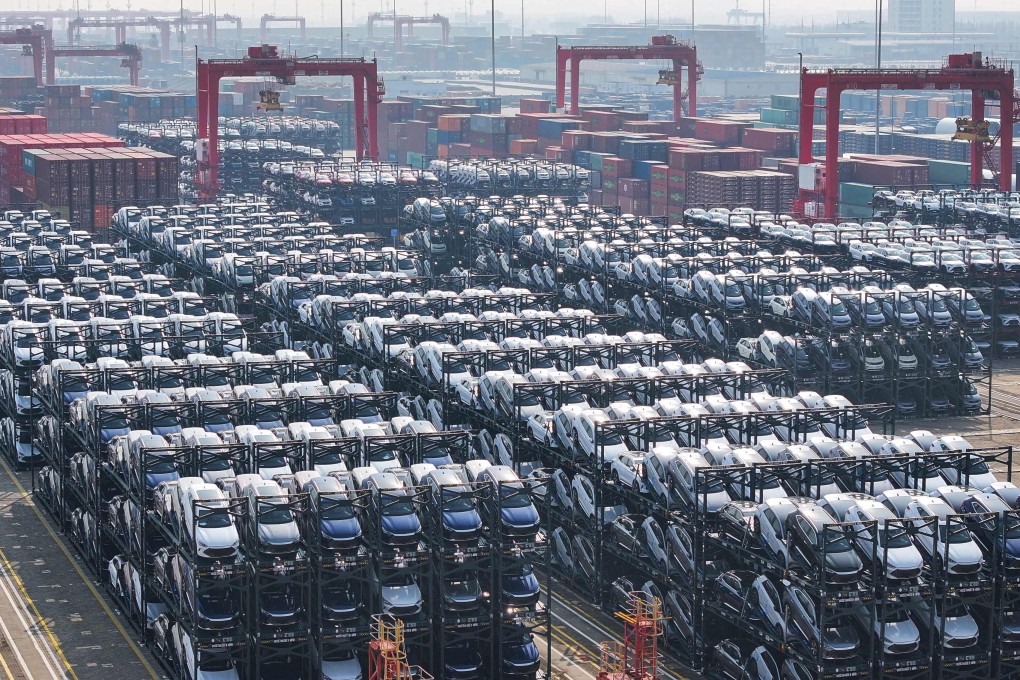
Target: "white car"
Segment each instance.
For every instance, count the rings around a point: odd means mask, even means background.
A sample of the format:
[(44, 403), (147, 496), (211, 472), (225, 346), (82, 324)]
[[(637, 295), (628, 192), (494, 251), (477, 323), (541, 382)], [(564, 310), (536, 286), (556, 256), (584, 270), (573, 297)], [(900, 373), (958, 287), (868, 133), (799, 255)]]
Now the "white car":
[(618, 455), (610, 464), (610, 475), (615, 482), (628, 487), (640, 493), (647, 493), (648, 487), (644, 478), (644, 454), (640, 452), (626, 452)]

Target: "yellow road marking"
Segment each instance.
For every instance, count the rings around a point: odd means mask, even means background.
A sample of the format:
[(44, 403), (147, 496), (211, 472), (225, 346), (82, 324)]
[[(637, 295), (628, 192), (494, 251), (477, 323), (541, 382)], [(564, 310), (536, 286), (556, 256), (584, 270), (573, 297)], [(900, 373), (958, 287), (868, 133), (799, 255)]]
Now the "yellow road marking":
[(0, 655), (0, 666), (2, 666), (4, 672), (8, 679), (9, 680), (15, 680), (15, 676), (3, 655)]
[[(27, 504), (36, 515), (53, 541), (57, 545), (79, 577), (138, 659), (141, 665), (153, 680), (160, 680), (162, 676), (155, 671), (142, 652), (98, 591), (92, 584), (90, 578), (85, 574), (63, 542), (53, 530), (48, 520), (31, 500), (29, 495), (5, 461), (0, 458), (0, 464), (25, 500), (31, 501)], [(73, 680), (78, 680), (78, 677), (64, 654), (60, 645), (19, 578), (10, 565), (5, 554), (0, 549), (0, 558), (11, 575), (21, 594), (32, 610), (39, 624), (46, 633), (55, 651)]]

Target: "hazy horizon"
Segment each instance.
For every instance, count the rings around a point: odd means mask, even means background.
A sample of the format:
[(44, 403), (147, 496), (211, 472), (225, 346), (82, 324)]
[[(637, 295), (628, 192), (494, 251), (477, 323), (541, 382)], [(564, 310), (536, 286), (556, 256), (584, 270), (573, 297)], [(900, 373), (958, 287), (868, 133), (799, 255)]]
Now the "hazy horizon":
[[(552, 11), (548, 3), (535, 0), (495, 0), (495, 6), (514, 26), (518, 25), (523, 2), (527, 32), (540, 28), (528, 26), (528, 19), (552, 20), (557, 25), (574, 21), (585, 23), (608, 15), (610, 20), (619, 23), (643, 23), (647, 9), (648, 24), (653, 25), (658, 19), (664, 22), (690, 22), (691, 0), (677, 2), (618, 0), (560, 0)], [(818, 11), (818, 4), (812, 0), (747, 0), (742, 3), (732, 0), (721, 3), (693, 0), (697, 23), (726, 23), (728, 11), (738, 6), (750, 12), (771, 12), (770, 23), (796, 23), (800, 20), (833, 23), (838, 12), (874, 11), (875, 2), (867, 0), (842, 0), (837, 8)], [(186, 10), (235, 14), (245, 19), (256, 19), (264, 13), (290, 15), (296, 11), (307, 18), (310, 28), (317, 25), (336, 26), (339, 21), (339, 2), (320, 0), (184, 0), (183, 5)], [(393, 1), (399, 14), (439, 13), (454, 18), (469, 14), (477, 20), (489, 14), (490, 2), (461, 0), (435, 0), (411, 2), (406, 0), (347, 0), (343, 3), (345, 21), (363, 17), (374, 11), (393, 11)], [(72, 11), (76, 8), (98, 11), (108, 9), (153, 9), (159, 5), (151, 0), (111, 2), (106, 0), (15, 0), (8, 3), (8, 9), (33, 11), (62, 9)], [(1011, 11), (997, 0), (963, 0), (957, 3), (957, 11)], [(163, 6), (180, 7), (180, 1)]]

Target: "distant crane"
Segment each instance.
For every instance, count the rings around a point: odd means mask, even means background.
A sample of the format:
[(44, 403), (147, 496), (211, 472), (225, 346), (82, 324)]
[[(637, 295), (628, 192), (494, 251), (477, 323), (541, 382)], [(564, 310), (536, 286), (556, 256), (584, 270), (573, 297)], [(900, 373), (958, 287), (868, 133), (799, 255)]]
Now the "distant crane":
[(764, 26), (766, 19), (766, 14), (763, 12), (752, 12), (745, 9), (741, 9), (739, 0), (737, 0), (735, 9), (727, 11), (727, 24), (731, 23), (742, 24), (745, 19), (749, 19), (752, 25), (758, 25), (759, 19)]

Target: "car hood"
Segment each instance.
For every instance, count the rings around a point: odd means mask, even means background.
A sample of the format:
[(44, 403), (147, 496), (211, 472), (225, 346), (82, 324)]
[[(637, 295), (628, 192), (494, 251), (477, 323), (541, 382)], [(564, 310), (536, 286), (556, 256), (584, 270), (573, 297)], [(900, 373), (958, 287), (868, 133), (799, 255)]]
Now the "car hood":
[[(885, 627), (885, 637), (887, 644), (905, 644), (918, 643), (920, 640), (920, 634), (917, 627), (913, 621), (907, 620), (908, 621), (886, 622)], [(876, 631), (881, 631), (881, 625), (876, 621)]]
[(322, 680), (361, 680), (362, 676), (362, 669), (360, 663), (355, 657), (344, 661), (331, 661), (323, 660), (321, 664)]
[(297, 543), (300, 539), (300, 535), (295, 522), (287, 522), (289, 523), (271, 524), (260, 523), (258, 526), (258, 534), (261, 541), (266, 544), (277, 546), (284, 546)]
[(421, 525), (416, 515), (412, 514), (402, 515), (387, 515), (385, 514), (381, 516), (381, 523), (383, 531), (390, 534), (400, 536), (413, 535), (421, 531)]
[(880, 549), (880, 555), (884, 553), (889, 566), (893, 568), (902, 569), (918, 568), (919, 570), (923, 565), (923, 560), (917, 549), (912, 546), (908, 546), (901, 548)]
[(420, 588), (415, 584), (410, 585), (394, 586), (381, 586), (381, 594), (383, 601), (390, 606), (405, 607), (413, 606), (420, 603), (422, 598)]
[(504, 575), (502, 582), (502, 587), (504, 591), (513, 595), (529, 595), (538, 592), (539, 588), (539, 584), (537, 579), (532, 573), (525, 575)]
[(510, 663), (522, 665), (539, 660), (539, 652), (537, 647), (533, 641), (529, 641), (525, 643), (514, 643), (504, 644), (503, 651), (503, 656), (505, 661)]
[(944, 623), (944, 631), (947, 638), (961, 639), (976, 638), (979, 634), (978, 625), (974, 618), (968, 614), (961, 616), (950, 616), (945, 618)]
[(839, 552), (825, 552), (825, 563), (826, 569), (832, 572), (840, 574), (850, 574), (859, 573), (862, 568), (862, 563), (859, 557), (851, 550)]
[(525, 507), (509, 508), (505, 507), (501, 509), (501, 517), (504, 524), (513, 527), (528, 527), (537, 526), (540, 519), (536, 509), (531, 504)]
[(231, 669), (220, 671), (207, 671), (199, 669), (196, 676), (196, 680), (239, 680), (239, 675), (235, 669)]
[(320, 525), (321, 530), (324, 535), (330, 538), (339, 539), (354, 539), (360, 537), (362, 532), (360, 524), (356, 518), (350, 518), (348, 519), (325, 519), (321, 520)]
[(443, 523), (449, 529), (455, 531), (467, 531), (481, 529), (481, 519), (477, 511), (473, 510), (468, 510), (464, 511), (443, 511)]
[(833, 626), (825, 629), (823, 637), (825, 647), (832, 650), (843, 651), (856, 649), (860, 644), (860, 638), (850, 626)]
[(234, 548), (238, 546), (239, 542), (238, 532), (234, 526), (211, 528), (196, 527), (196, 543), (209, 548)]

